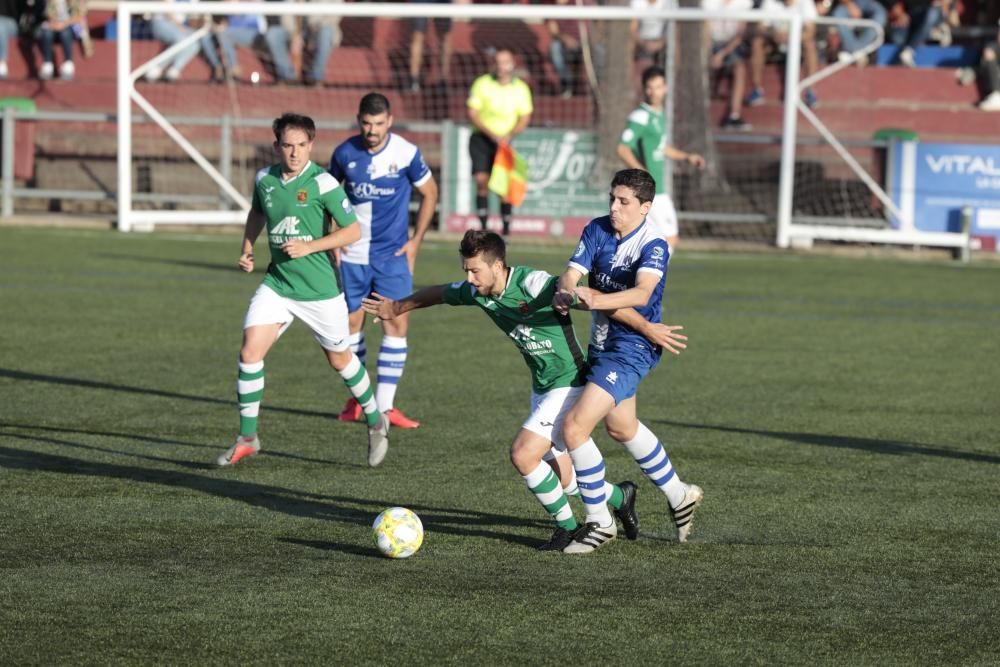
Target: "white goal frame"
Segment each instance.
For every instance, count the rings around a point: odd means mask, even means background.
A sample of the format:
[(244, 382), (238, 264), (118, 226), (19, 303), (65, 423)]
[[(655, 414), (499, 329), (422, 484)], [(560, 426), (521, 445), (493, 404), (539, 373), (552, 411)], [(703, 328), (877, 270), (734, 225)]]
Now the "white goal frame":
[[(149, 61), (132, 67), (130, 25), (133, 16), (154, 13), (204, 14), (207, 10), (197, 2), (169, 3), (148, 0), (126, 1), (116, 4), (119, 29), (117, 49), (118, 187), (118, 229), (125, 232), (135, 229), (150, 229), (155, 225), (184, 224), (243, 224), (250, 203), (194, 146), (136, 90), (135, 82), (150, 68), (197, 39), (209, 28), (203, 28)], [(960, 247), (968, 244), (968, 235), (916, 231), (912, 219), (906, 220), (863, 169), (849, 163), (900, 222), (899, 229), (876, 229), (831, 225), (806, 225), (793, 222), (793, 196), (798, 114), (802, 113), (837, 151), (839, 144), (800, 99), (805, 87), (844, 68), (835, 64), (800, 83), (802, 16), (788, 9), (732, 11), (713, 11), (676, 7), (676, 0), (670, 1), (668, 8), (643, 12), (645, 16), (683, 23), (716, 19), (780, 22), (788, 24), (777, 212), (776, 245), (785, 248), (804, 239), (818, 239)], [(132, 154), (133, 103), (139, 108), (186, 152), (237, 206), (238, 210), (195, 210), (183, 211), (137, 210), (133, 209)], [(265, 13), (269, 15), (313, 16), (334, 13), (343, 17), (498, 19), (633, 20), (638, 13), (627, 6), (525, 6), (409, 4), (356, 3), (329, 5), (318, 3), (269, 3), (266, 9), (257, 3), (227, 3), (226, 12), (232, 14)], [(865, 21), (848, 21), (860, 25), (875, 25)]]

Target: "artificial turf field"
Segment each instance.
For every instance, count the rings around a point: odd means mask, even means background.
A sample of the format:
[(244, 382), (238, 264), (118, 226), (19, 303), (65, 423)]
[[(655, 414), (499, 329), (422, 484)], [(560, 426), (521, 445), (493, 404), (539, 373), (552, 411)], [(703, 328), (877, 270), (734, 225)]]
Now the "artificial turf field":
[[(707, 493), (689, 544), (677, 545), (664, 500), (625, 453), (599, 433), (611, 478), (637, 480), (643, 533), (637, 543), (617, 540), (587, 557), (536, 553), (552, 527), (507, 460), (507, 445), (527, 412), (529, 377), (514, 348), (478, 309), (442, 306), (412, 315), (409, 359), (397, 404), (424, 423), (417, 431), (395, 431), (385, 464), (368, 469), (364, 428), (332, 419), (349, 395), (301, 324), (293, 326), (267, 357), (260, 455), (228, 470), (210, 465), (237, 432), (234, 384), (242, 315), (260, 278), (235, 271), (239, 237), (0, 228), (0, 653), (0, 664), (486, 664), (998, 664), (1000, 651), (1000, 264), (682, 251), (671, 264), (665, 320), (685, 325), (691, 344), (682, 357), (665, 359), (640, 388), (639, 414), (664, 442), (680, 474)], [(422, 551), (404, 562), (382, 558), (373, 547), (369, 524), (391, 504), (411, 507), (428, 531)], [(418, 285), (461, 280), (456, 241), (427, 241), (417, 266)], [(509, 260), (558, 272), (573, 248), (514, 244)], [(378, 327), (369, 327), (369, 368), (374, 368)], [(583, 338), (586, 316), (574, 318)]]

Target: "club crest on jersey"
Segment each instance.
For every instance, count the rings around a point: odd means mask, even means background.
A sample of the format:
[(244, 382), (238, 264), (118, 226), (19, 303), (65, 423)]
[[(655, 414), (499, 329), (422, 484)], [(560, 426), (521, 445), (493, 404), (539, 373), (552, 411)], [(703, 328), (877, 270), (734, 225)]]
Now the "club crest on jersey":
[(582, 255), (584, 252), (586, 248), (585, 247), (585, 243), (581, 240), (577, 247), (574, 257), (578, 257)]
[(651, 255), (652, 259), (657, 260), (661, 260), (664, 255), (664, 249), (658, 246), (653, 248)]
[(399, 170), (397, 164), (395, 163), (391, 163), (388, 170), (390, 175), (391, 174), (397, 174)]
[(354, 161), (350, 161), (347, 166), (348, 171), (349, 170), (353, 170), (356, 166), (356, 162)]
[(377, 168), (373, 161), (368, 163), (366, 170), (367, 175), (368, 174), (369, 178), (374, 178)]
[(297, 190), (297, 201), (301, 204), (307, 202), (307, 191), (303, 189)]
[(522, 300), (518, 304), (519, 312), (523, 315), (527, 315), (529, 311), (527, 302)]

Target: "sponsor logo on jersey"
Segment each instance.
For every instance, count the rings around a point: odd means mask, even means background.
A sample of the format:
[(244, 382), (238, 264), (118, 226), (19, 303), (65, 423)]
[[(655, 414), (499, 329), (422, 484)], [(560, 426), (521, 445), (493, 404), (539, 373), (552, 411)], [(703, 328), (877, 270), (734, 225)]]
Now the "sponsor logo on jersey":
[(294, 236), (300, 233), (298, 229), (299, 219), (293, 216), (283, 218), (270, 232), (271, 236), (279, 235)]
[(599, 290), (603, 292), (624, 291), (630, 287), (624, 283), (614, 280), (610, 275), (603, 273), (599, 273), (594, 276)]
[(272, 185), (272, 186), (265, 187), (265, 192), (266, 194), (270, 194), (275, 188), (276, 187)]
[(509, 337), (513, 339), (524, 351), (534, 356), (550, 353), (553, 349), (553, 341), (548, 339), (537, 340), (532, 332), (534, 328), (519, 323), (509, 334)]
[(392, 163), (391, 163), (388, 170), (390, 175), (393, 175), (398, 173), (399, 169), (398, 170), (398, 165), (394, 162)]
[(585, 243), (581, 240), (578, 245), (575, 253), (573, 257), (579, 257), (585, 252), (586, 248)]
[(350, 202), (346, 197), (341, 202), (342, 207), (345, 213), (350, 213), (354, 210)]
[(371, 199), (381, 197), (388, 197), (395, 194), (396, 189), (389, 187), (379, 187), (369, 182), (361, 182), (352, 184), (352, 192), (356, 198), (367, 199)]
[(616, 384), (618, 377), (616, 371), (611, 371), (605, 378), (607, 382), (613, 385)]
[(661, 260), (664, 255), (664, 249), (658, 246), (653, 248), (651, 255), (652, 259), (657, 260)]

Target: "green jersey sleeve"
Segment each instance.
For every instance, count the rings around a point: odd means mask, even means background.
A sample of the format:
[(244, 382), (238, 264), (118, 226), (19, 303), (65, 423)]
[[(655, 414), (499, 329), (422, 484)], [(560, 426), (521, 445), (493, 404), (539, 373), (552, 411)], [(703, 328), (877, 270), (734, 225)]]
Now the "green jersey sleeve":
[(345, 227), (357, 221), (356, 214), (342, 185), (331, 174), (323, 173), (316, 177), (320, 198), (325, 209), (338, 227)]
[(443, 298), (445, 303), (452, 306), (467, 305), (477, 305), (475, 298), (476, 290), (466, 281), (452, 283), (445, 287)]
[(649, 112), (643, 108), (637, 108), (629, 114), (626, 125), (619, 139), (619, 143), (624, 145), (634, 152), (638, 151), (640, 142), (643, 136), (648, 130), (648, 126), (651, 120)]

